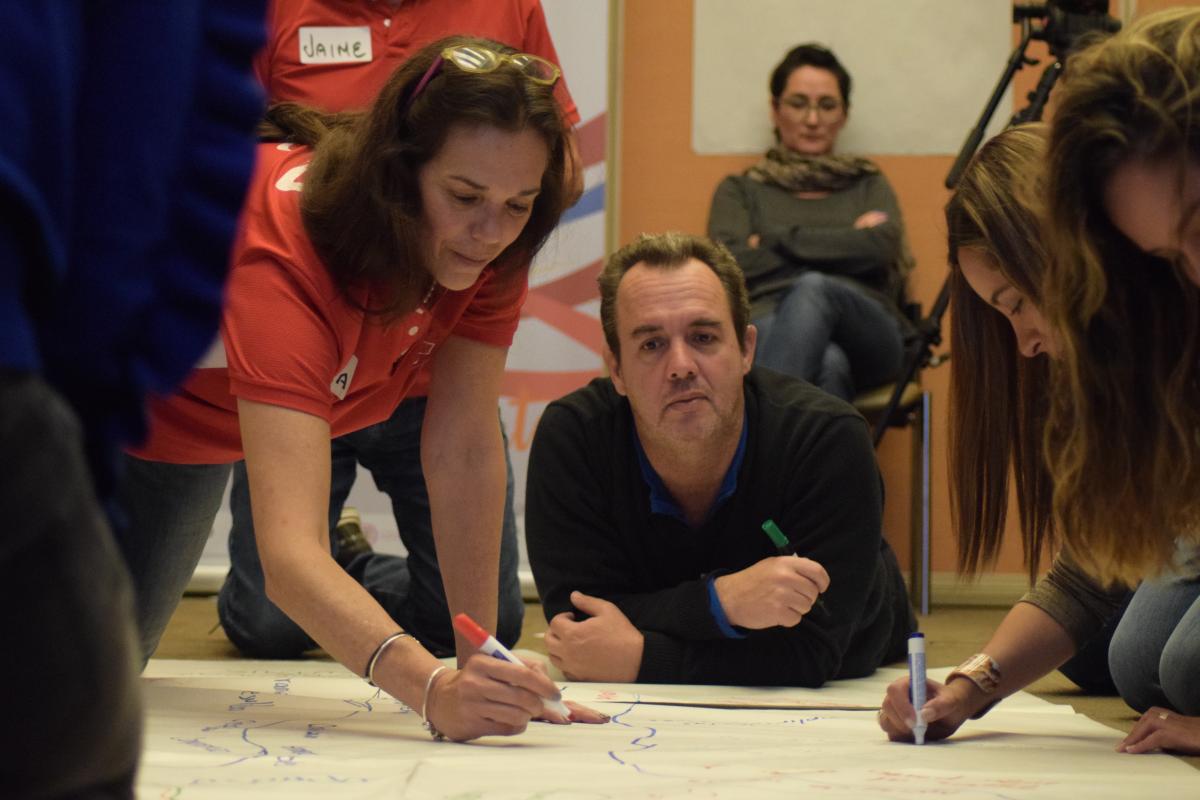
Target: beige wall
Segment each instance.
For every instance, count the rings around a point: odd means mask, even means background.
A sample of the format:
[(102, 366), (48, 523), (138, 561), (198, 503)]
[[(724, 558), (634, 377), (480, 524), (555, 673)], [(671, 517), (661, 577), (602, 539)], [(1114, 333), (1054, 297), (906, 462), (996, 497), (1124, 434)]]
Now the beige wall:
[[(753, 157), (698, 156), (692, 151), (690, 134), (692, 78), (693, 0), (626, 0), (622, 3), (617, 112), (616, 205), (618, 241), (625, 242), (640, 232), (673, 229), (703, 233), (712, 192), (720, 179), (753, 163)], [(876, 158), (898, 194), (918, 266), (911, 283), (912, 293), (928, 311), (946, 275), (944, 228), (940, 212), (949, 194), (942, 184), (953, 160), (951, 156), (891, 156)], [(933, 571), (949, 571), (954, 569), (956, 548), (951, 531), (946, 483), (946, 395), (952, 362), (924, 373), (924, 383), (933, 392)], [(904, 565), (908, 562), (909, 432), (892, 430), (886, 436), (878, 456), (888, 489), (884, 528)], [(1022, 572), (1019, 539), (1011, 526), (997, 572)], [(1039, 66), (1019, 72), (1013, 96), (1022, 100), (1038, 79)], [(1139, 13), (1182, 3), (1140, 1)], [(1036, 45), (1029, 52), (1037, 58), (1045, 55), (1044, 46)], [(978, 99), (982, 110), (990, 85)]]

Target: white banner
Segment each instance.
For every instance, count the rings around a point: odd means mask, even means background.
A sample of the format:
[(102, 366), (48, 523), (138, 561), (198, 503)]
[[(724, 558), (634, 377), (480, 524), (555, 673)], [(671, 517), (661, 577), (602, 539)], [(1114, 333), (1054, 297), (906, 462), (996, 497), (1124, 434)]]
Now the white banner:
[[(852, 77), (850, 115), (837, 145), (842, 152), (875, 154), (957, 154), (967, 131), (974, 127), (1013, 49), (1012, 0), (705, 0), (695, 0), (692, 145), (698, 154), (760, 154), (774, 144), (769, 116), (769, 76), (786, 52), (798, 44), (814, 42), (832, 49)], [(996, 133), (1007, 125), (1010, 114), (996, 113), (989, 132)], [(999, 108), (1012, 109), (1011, 93), (1006, 94)]]

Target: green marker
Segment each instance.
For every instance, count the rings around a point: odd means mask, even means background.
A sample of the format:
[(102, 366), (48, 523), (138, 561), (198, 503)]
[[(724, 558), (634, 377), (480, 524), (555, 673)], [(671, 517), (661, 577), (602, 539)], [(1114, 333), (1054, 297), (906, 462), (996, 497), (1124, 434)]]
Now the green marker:
[[(776, 547), (779, 555), (798, 557), (789, 540), (775, 522), (771, 519), (767, 519), (761, 526), (763, 530), (768, 536)], [(828, 612), (821, 598), (817, 597), (813, 607), (823, 612)]]
[(767, 519), (761, 526), (764, 531), (772, 541), (776, 547), (780, 555), (794, 555), (790, 542), (786, 536), (772, 519)]

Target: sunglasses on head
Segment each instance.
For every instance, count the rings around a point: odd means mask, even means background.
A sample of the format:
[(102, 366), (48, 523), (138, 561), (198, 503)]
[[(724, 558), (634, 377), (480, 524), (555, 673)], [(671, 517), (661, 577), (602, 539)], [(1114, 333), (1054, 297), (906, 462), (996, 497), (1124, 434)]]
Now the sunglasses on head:
[(477, 74), (492, 73), (505, 64), (511, 64), (526, 77), (536, 84), (549, 86), (554, 84), (561, 75), (560, 67), (545, 59), (529, 53), (500, 53), (481, 45), (459, 45), (445, 48), (428, 68), (407, 99), (404, 109), (405, 114), (432, 78), (438, 74), (445, 63), (450, 63), (462, 71)]

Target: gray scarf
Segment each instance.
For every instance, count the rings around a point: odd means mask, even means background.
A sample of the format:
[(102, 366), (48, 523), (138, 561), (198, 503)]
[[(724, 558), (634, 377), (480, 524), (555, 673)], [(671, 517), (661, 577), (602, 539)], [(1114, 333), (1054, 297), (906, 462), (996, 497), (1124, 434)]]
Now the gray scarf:
[(826, 155), (816, 156), (803, 154), (778, 145), (767, 152), (763, 159), (746, 171), (746, 175), (755, 181), (774, 186), (792, 193), (813, 192), (836, 192), (846, 189), (865, 176), (879, 173), (879, 167), (869, 160), (861, 157)]

